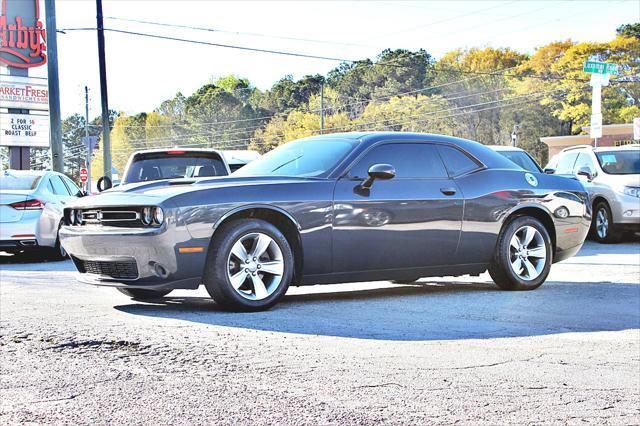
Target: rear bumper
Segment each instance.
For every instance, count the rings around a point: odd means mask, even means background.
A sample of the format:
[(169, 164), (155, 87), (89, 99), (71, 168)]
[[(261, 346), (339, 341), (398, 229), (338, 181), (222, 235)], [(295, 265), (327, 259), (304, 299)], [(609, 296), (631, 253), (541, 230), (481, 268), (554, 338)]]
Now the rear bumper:
[(13, 252), (33, 249), (37, 249), (39, 246), (36, 239), (34, 238), (32, 239), (24, 239), (4, 240), (0, 240), (0, 251), (4, 251)]
[[(207, 242), (192, 239), (186, 228), (172, 223), (165, 223), (161, 228), (136, 229), (94, 226), (63, 226), (60, 231), (61, 244), (70, 255), (79, 272), (78, 280), (84, 283), (95, 285), (128, 288), (161, 289), (197, 288), (200, 283), (206, 257)], [(201, 252), (182, 253), (179, 249), (188, 247), (204, 247)]]
[(6, 249), (9, 250), (21, 250), (38, 247), (37, 234), (38, 217), (27, 218), (23, 217), (21, 220), (14, 222), (4, 222), (0, 223), (0, 250)]
[(553, 263), (568, 259), (576, 254), (582, 247), (590, 229), (591, 222), (590, 217), (586, 216), (582, 218), (572, 218), (572, 220), (556, 221), (556, 249), (554, 254)]

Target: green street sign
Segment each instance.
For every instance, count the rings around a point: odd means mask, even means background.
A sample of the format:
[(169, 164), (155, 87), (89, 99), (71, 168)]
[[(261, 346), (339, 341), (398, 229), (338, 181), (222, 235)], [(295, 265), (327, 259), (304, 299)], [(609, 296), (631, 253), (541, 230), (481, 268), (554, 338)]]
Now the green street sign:
[(584, 64), (583, 71), (587, 73), (598, 74), (603, 74), (618, 75), (618, 66), (617, 64), (601, 62), (597, 61), (586, 61)]

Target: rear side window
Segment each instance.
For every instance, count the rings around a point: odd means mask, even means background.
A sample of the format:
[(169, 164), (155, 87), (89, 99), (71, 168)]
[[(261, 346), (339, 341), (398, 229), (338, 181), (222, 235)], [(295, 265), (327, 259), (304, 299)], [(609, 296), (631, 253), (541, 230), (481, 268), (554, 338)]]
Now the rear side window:
[(70, 179), (66, 177), (64, 178), (63, 178), (68, 188), (70, 193), (73, 195), (77, 195), (80, 191), (80, 190), (76, 184)]
[(69, 191), (59, 176), (52, 176), (50, 179), (50, 183), (53, 189), (53, 193), (59, 195), (70, 195)]
[(349, 176), (353, 178), (367, 178), (370, 166), (377, 164), (391, 164), (396, 170), (396, 178), (440, 178), (447, 177), (447, 173), (434, 145), (421, 143), (410, 144), (392, 143), (375, 147), (364, 155), (350, 171)]
[(461, 151), (455, 148), (444, 145), (438, 147), (448, 171), (451, 176), (458, 176), (480, 168), (479, 164)]
[(139, 154), (135, 156), (127, 170), (122, 183), (128, 183), (169, 179), (194, 178), (202, 177), (223, 176), (228, 174), (225, 165), (218, 154), (214, 153), (184, 151), (179, 153), (163, 152), (155, 153)]
[(559, 158), (555, 173), (558, 174), (572, 174), (573, 172), (574, 165), (578, 156), (578, 152), (572, 152), (565, 154)]

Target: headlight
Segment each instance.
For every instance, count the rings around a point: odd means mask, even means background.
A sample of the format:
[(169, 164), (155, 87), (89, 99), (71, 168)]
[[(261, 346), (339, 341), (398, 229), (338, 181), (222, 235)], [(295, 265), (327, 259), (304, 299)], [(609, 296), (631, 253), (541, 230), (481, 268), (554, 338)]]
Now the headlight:
[(163, 210), (159, 207), (154, 207), (153, 210), (153, 222), (159, 225), (163, 223), (164, 219), (164, 214)]
[(141, 220), (144, 225), (150, 225), (153, 219), (152, 211), (151, 207), (144, 207), (142, 211)]
[(626, 195), (627, 195), (640, 198), (640, 187), (636, 187), (624, 186), (622, 192)]
[(76, 218), (75, 214), (75, 210), (71, 209), (70, 211), (69, 209), (69, 214), (68, 218), (69, 222), (70, 225), (74, 225), (75, 223)]
[(80, 210), (73, 210), (74, 218), (74, 223), (77, 225), (82, 225), (83, 221), (82, 211)]

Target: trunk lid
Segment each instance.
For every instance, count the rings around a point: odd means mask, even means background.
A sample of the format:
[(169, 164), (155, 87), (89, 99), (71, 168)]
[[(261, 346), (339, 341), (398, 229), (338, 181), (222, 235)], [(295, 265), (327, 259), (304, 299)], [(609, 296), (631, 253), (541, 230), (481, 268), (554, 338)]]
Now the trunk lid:
[(18, 222), (23, 217), (24, 210), (17, 210), (9, 205), (14, 203), (24, 201), (31, 197), (33, 191), (27, 190), (0, 190), (0, 223)]

